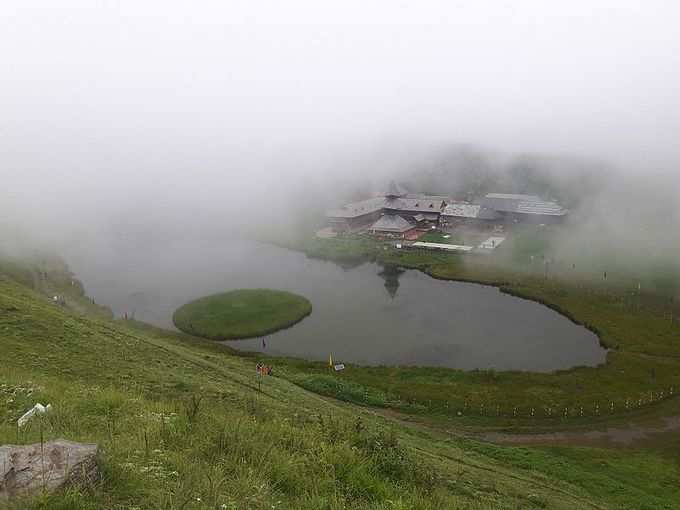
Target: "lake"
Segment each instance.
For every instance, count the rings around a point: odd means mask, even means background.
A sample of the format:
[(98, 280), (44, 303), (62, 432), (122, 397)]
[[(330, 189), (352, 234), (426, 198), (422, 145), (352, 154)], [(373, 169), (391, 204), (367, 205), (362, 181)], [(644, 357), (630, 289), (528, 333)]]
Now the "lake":
[[(327, 261), (308, 259), (304, 254), (266, 244), (236, 240), (197, 243), (161, 243), (137, 249), (115, 249), (106, 257), (94, 255), (69, 258), (69, 263), (97, 303), (109, 305), (117, 316), (127, 313), (140, 320), (172, 329), (172, 312), (182, 304), (205, 295), (240, 288), (270, 288), (287, 290), (306, 296), (313, 304), (312, 314), (294, 327), (265, 337), (267, 354), (326, 361), (331, 354), (335, 362), (379, 365), (435, 366), (468, 369), (551, 371), (581, 365), (594, 366), (605, 361), (606, 353), (593, 333), (543, 305), (504, 294), (494, 287), (475, 284), (436, 280), (418, 271), (387, 268), (371, 263), (348, 269)], [(262, 351), (262, 338), (225, 342), (236, 349)]]

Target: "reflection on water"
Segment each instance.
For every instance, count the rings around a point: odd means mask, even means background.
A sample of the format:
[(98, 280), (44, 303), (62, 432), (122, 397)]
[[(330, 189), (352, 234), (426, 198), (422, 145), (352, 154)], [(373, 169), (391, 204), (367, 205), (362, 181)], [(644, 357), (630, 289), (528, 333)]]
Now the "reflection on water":
[(385, 280), (384, 286), (391, 298), (394, 299), (397, 293), (399, 286), (399, 278), (405, 271), (397, 266), (389, 265), (385, 265), (382, 270), (377, 274)]
[[(436, 280), (416, 271), (367, 263), (351, 268), (339, 266), (331, 262), (309, 259), (303, 254), (268, 245), (229, 239), (198, 243), (180, 243), (146, 247), (118, 245), (114, 254), (105, 261), (94, 257), (69, 260), (72, 266), (96, 301), (111, 306), (117, 315), (134, 314), (137, 319), (172, 328), (172, 312), (181, 305), (204, 295), (233, 289), (262, 287), (287, 290), (306, 296), (313, 304), (313, 314), (291, 328), (266, 337), (267, 353), (325, 361), (331, 353), (336, 361), (372, 365), (414, 365), (441, 366), (467, 369), (480, 368), (547, 371), (581, 365), (595, 365), (604, 361), (605, 354), (595, 335), (544, 306), (500, 293), (496, 288), (474, 284)], [(262, 350), (261, 338), (228, 342), (232, 347), (248, 350)]]

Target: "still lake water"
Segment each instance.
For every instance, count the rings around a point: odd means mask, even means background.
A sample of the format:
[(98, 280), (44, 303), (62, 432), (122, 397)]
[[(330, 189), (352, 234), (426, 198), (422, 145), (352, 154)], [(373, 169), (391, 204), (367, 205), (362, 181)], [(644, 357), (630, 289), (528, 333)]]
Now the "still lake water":
[[(475, 284), (440, 281), (413, 270), (386, 269), (370, 262), (347, 270), (331, 262), (309, 259), (303, 254), (265, 244), (231, 240), (217, 242), (164, 244), (137, 250), (123, 250), (103, 259), (69, 259), (74, 271), (97, 302), (110, 306), (116, 315), (134, 313), (135, 319), (172, 329), (172, 313), (179, 306), (198, 297), (233, 289), (262, 287), (287, 290), (306, 296), (313, 304), (312, 314), (292, 328), (266, 336), (266, 353), (326, 361), (331, 353), (335, 362), (382, 365), (440, 366), (467, 369), (482, 369), (548, 371), (582, 365), (593, 366), (604, 362), (606, 354), (593, 333), (542, 305), (503, 294), (497, 288)], [(262, 338), (225, 342), (236, 349), (262, 351)]]

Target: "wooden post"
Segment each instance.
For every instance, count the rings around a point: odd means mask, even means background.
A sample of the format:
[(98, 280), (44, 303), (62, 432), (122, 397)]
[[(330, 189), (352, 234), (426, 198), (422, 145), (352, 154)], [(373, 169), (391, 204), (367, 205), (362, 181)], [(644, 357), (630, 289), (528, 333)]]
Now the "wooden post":
[(670, 322), (672, 326), (674, 318), (673, 315), (674, 310), (673, 307), (674, 303), (674, 299), (675, 298), (671, 297), (670, 302)]

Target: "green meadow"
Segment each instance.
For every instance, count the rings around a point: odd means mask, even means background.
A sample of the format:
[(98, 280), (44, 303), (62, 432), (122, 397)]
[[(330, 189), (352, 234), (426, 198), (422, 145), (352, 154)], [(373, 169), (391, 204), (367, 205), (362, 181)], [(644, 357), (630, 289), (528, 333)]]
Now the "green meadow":
[(263, 289), (240, 289), (197, 299), (178, 308), (173, 315), (173, 322), (181, 331), (198, 336), (215, 340), (238, 339), (249, 338), (274, 332), (289, 327), (298, 322), (311, 313), (313, 305), (305, 298), (286, 291)]

